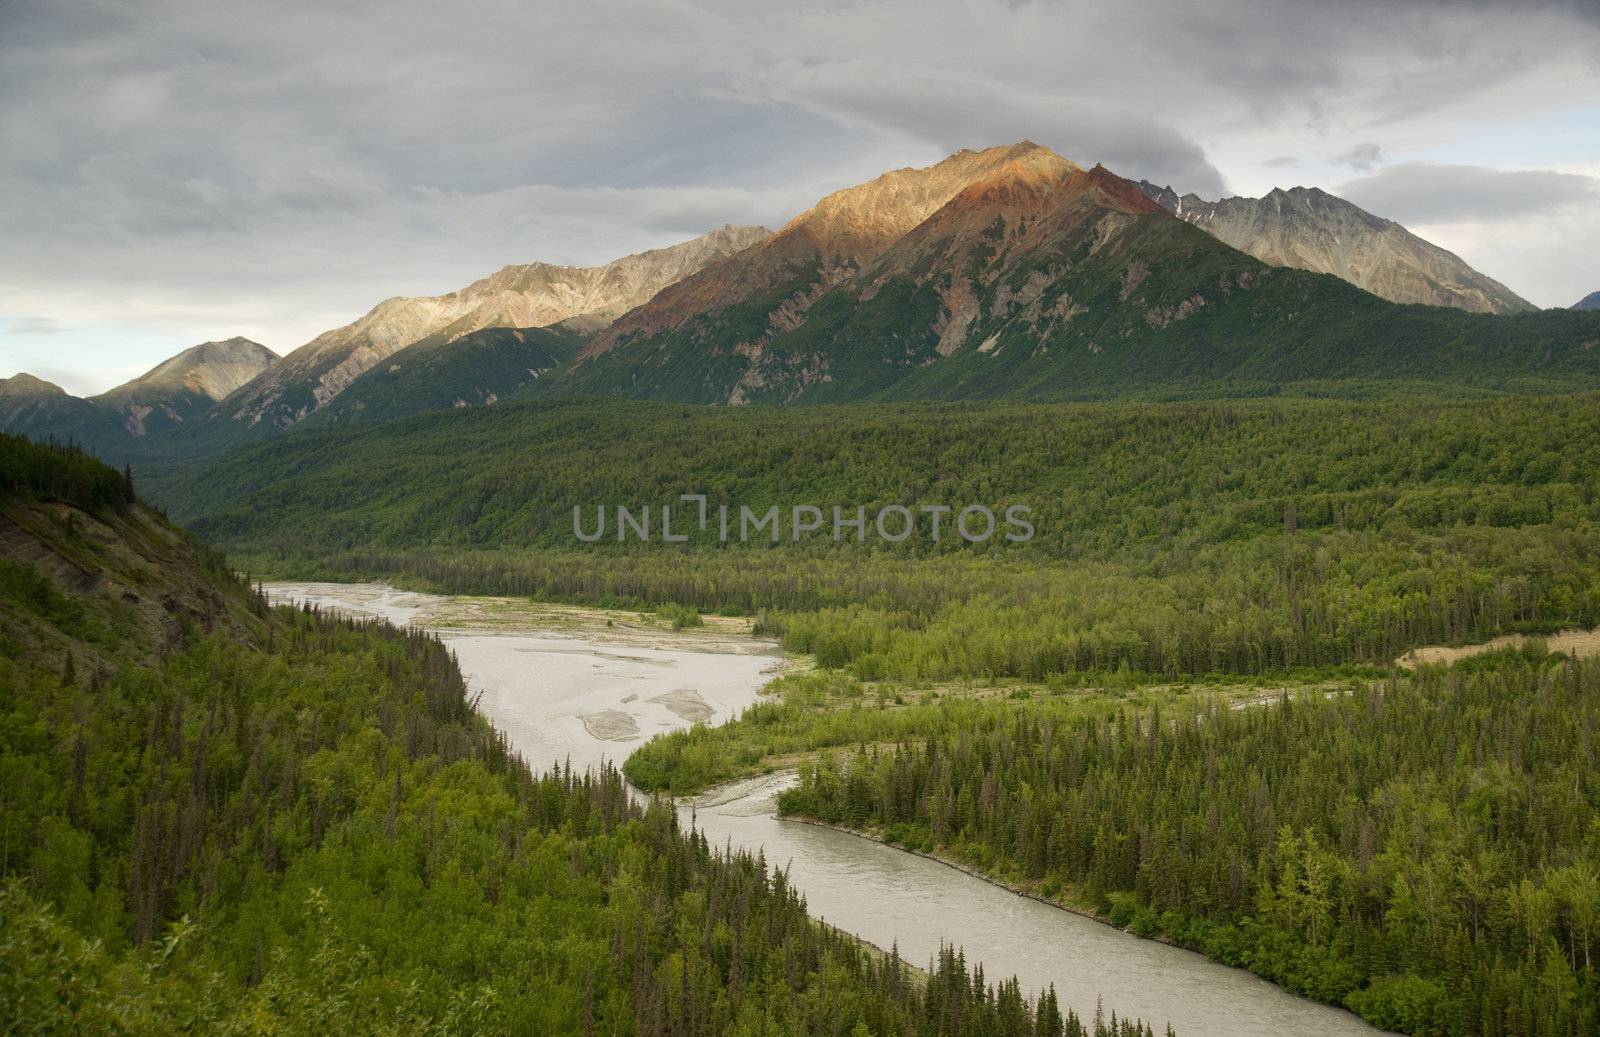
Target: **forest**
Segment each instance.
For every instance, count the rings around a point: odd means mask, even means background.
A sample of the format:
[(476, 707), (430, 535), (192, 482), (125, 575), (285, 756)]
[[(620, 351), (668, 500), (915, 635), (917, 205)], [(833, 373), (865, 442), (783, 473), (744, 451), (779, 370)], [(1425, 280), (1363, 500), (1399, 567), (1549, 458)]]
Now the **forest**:
[[(1149, 1027), (987, 979), (952, 947), (933, 962), (907, 963), (808, 918), (803, 898), (761, 857), (711, 847), (665, 803), (632, 798), (617, 771), (535, 773), (474, 708), (451, 654), (430, 635), (265, 604), (215, 555), (115, 488), (126, 479), (74, 453), (7, 438), (0, 448), (23, 461), (0, 506), (7, 533), (0, 577), (0, 1027), (9, 1033), (200, 1033), (979, 1034), (1065, 1037), (1150, 1035)], [(96, 584), (64, 579), (59, 559), (100, 576)]]
[[(1123, 668), (1165, 676), (1385, 664), (1412, 646), (1600, 623), (1599, 407), (1593, 395), (1564, 397), (1400, 404), (1294, 400), (1196, 404), (964, 405), (743, 411), (610, 401), (499, 407), (425, 417), (368, 430), (292, 434), (191, 472), (151, 472), (157, 498), (255, 573), (395, 578), (440, 591), (541, 597), (606, 605), (688, 604), (707, 612), (753, 614), (789, 648), (867, 678), (1028, 677)], [(663, 506), (702, 492), (710, 504), (916, 505), (920, 502), (1027, 504), (1038, 533), (1029, 543), (910, 540), (898, 544), (815, 541), (718, 545), (690, 524), (690, 544), (578, 543), (571, 530), (574, 506)]]
[(887, 744), (872, 741), (801, 764), (799, 785), (782, 797), (782, 811), (874, 832), (889, 841), (939, 854), (1046, 897), (1081, 906), (1142, 935), (1166, 937), (1312, 997), (1346, 1005), (1380, 1026), (1415, 1033), (1588, 1034), (1600, 1027), (1600, 822), (1600, 770), (1600, 664), (1548, 654), (1537, 644), (1407, 676), (1307, 691), (1254, 707), (1203, 696), (1163, 710), (1102, 709), (1098, 715), (1071, 715), (1052, 708), (954, 708)]
[[(636, 787), (680, 796), (744, 775), (794, 766), (800, 776), (783, 809), (949, 860), (1017, 889), (1204, 953), (1394, 1030), (1417, 1034), (1580, 1035), (1600, 1027), (1600, 981), (1595, 970), (1600, 667), (1544, 651), (1536, 635), (1600, 625), (1600, 397), (1356, 401), (1307, 399), (1054, 405), (974, 404), (736, 410), (606, 400), (501, 405), (374, 426), (293, 433), (190, 470), (141, 468), (126, 476), (253, 573), (336, 579), (380, 578), (431, 590), (666, 610), (676, 625), (709, 613), (739, 614), (815, 668), (786, 677), (736, 722), (664, 734), (637, 748), (623, 770)], [(660, 506), (700, 492), (716, 504), (1027, 504), (1040, 534), (1029, 542), (719, 544), (692, 529), (690, 543), (575, 543), (572, 506)], [(908, 1032), (931, 993), (886, 994), (894, 969), (862, 950), (859, 1014), (776, 1016), (769, 1000), (753, 1011), (797, 1025)], [(1476, 643), (1511, 631), (1536, 636), (1524, 648), (1412, 672), (1396, 660), (1417, 645)], [(974, 1006), (1036, 1027), (1044, 1005), (970, 978)], [(700, 947), (707, 1005), (736, 1002), (714, 948)], [(231, 975), (255, 976), (257, 935), (234, 945)], [(387, 824), (390, 794), (372, 792), (373, 824)], [(648, 964), (692, 960), (682, 939)], [(930, 962), (934, 986), (966, 965)], [(586, 991), (590, 974), (550, 980)]]

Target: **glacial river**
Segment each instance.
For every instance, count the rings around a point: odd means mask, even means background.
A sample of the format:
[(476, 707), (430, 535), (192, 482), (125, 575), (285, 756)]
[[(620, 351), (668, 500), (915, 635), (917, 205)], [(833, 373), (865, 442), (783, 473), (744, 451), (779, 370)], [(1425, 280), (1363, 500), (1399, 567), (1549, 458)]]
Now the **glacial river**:
[[(1015, 974), (1029, 993), (1053, 983), (1063, 1003), (1088, 1018), (1100, 999), (1107, 1013), (1140, 1017), (1160, 1033), (1169, 1020), (1183, 1037), (1376, 1034), (1376, 1030), (1348, 1012), (1295, 997), (1250, 974), (1015, 894), (934, 861), (852, 835), (775, 817), (775, 798), (794, 776), (784, 773), (733, 783), (680, 808), (716, 843), (764, 850), (768, 863), (787, 868), (813, 914), (884, 949), (896, 944), (906, 961), (925, 965), (944, 943), (962, 946), (969, 962), (981, 962), (990, 981)], [(635, 627), (608, 628), (597, 623), (522, 628), (461, 623), (449, 606), (459, 599), (413, 594), (374, 584), (284, 584), (266, 585), (273, 600), (307, 601), (357, 614), (430, 626), (454, 649), (478, 705), (536, 768), (565, 759), (580, 768), (608, 759), (618, 762), (651, 735), (701, 719), (714, 724), (729, 720), (753, 702), (780, 662), (776, 647), (747, 637), (681, 636)]]

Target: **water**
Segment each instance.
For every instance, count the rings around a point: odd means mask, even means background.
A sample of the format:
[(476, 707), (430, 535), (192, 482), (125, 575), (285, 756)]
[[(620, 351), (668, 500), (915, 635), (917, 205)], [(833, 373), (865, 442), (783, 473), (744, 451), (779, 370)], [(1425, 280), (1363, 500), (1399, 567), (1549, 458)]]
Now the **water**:
[[(782, 773), (731, 784), (680, 808), (715, 843), (763, 850), (770, 865), (786, 867), (813, 914), (885, 949), (894, 944), (912, 964), (926, 964), (944, 943), (962, 946), (970, 963), (981, 962), (990, 981), (1015, 974), (1030, 993), (1053, 983), (1064, 1004), (1090, 1017), (1099, 998), (1109, 1012), (1145, 1019), (1158, 1033), (1169, 1020), (1184, 1037), (1290, 1034), (1371, 1035), (1378, 1032), (1348, 1012), (1295, 997), (1246, 972), (1014, 894), (943, 864), (849, 834), (774, 817), (775, 798), (795, 777)], [(483, 711), (536, 767), (561, 758), (580, 768), (607, 759), (619, 761), (651, 734), (688, 724), (686, 713), (722, 723), (754, 701), (773, 668), (775, 649), (752, 641), (734, 647), (662, 634), (658, 643), (538, 630), (519, 632), (441, 629)], [(374, 585), (276, 584), (266, 587), (275, 600), (305, 600), (402, 623), (424, 622), (445, 599)]]

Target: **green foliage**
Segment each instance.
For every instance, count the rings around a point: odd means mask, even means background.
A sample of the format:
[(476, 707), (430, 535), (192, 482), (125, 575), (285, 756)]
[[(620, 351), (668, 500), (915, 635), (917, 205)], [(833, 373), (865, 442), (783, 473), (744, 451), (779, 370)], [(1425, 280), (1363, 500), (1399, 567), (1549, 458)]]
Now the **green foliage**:
[(272, 651), (262, 654), (212, 639), (171, 658), (158, 673), (130, 668), (90, 697), (39, 672), (28, 688), (7, 688), (0, 757), (5, 766), (5, 871), (15, 879), (3, 896), (6, 950), (0, 976), (9, 1012), (28, 1013), (28, 1028), (139, 1032), (185, 1025), (221, 1032), (357, 1030), (370, 1033), (585, 1032), (785, 1033), (865, 1026), (869, 1032), (947, 1033), (946, 1011), (975, 1033), (1085, 1033), (1083, 1027), (1045, 1029), (998, 1030), (1001, 1018), (1023, 1004), (1014, 984), (976, 985), (952, 950), (926, 988), (910, 982), (903, 967), (808, 919), (799, 896), (755, 858), (712, 850), (701, 836), (680, 830), (668, 805), (636, 806), (616, 773), (532, 775), (466, 702), (460, 676), (438, 641), (384, 627), (359, 627), (305, 613), (280, 613)]
[[(1444, 404), (1281, 401), (1225, 404), (714, 409), (609, 402), (490, 408), (338, 434), (294, 434), (158, 487), (177, 512), (260, 568), (330, 576), (403, 575), (431, 589), (561, 599), (633, 608), (671, 601), (708, 612), (760, 613), (762, 631), (864, 679), (997, 675), (1040, 680), (1053, 674), (1118, 669), (1169, 676), (1386, 663), (1413, 646), (1600, 623), (1600, 512), (1593, 473), (1600, 471), (1600, 410), (1591, 396)], [(678, 495), (704, 492), (711, 506), (765, 505), (1028, 504), (1039, 535), (1031, 542), (971, 544), (921, 535), (899, 545), (820, 541), (716, 547)], [(572, 531), (573, 506), (677, 506), (674, 524), (695, 542), (578, 545)]]
[(1115, 922), (1143, 935), (1164, 935), (1315, 998), (1347, 1004), (1381, 1026), (1419, 1033), (1585, 1033), (1600, 1025), (1600, 871), (1600, 785), (1592, 762), (1600, 753), (1600, 663), (1561, 660), (1534, 650), (1502, 653), (1490, 661), (1337, 692), (1308, 692), (1252, 709), (1219, 702), (1071, 717), (1043, 705), (952, 710), (884, 749), (869, 741), (844, 757), (824, 754), (782, 799), (781, 809), (923, 843), (1004, 880), (1081, 896)]
[[(31, 639), (8, 649), (0, 680), (0, 1022), (5, 1032), (387, 1034), (567, 1033), (788, 1035), (793, 1033), (1004, 1034), (1025, 1037), (1147, 1037), (1149, 1028), (1127, 1020), (1085, 1024), (1046, 995), (1031, 1009), (1013, 980), (992, 986), (949, 949), (922, 982), (894, 955), (881, 955), (808, 917), (800, 895), (759, 857), (714, 849), (664, 802), (639, 803), (615, 770), (534, 774), (472, 706), (450, 651), (429, 635), (289, 609), (260, 613), (253, 624), (220, 623), (168, 645), (141, 645), (136, 612), (106, 611), (92, 590), (69, 589), (30, 567), (6, 562), (0, 604), (27, 618)], [(239, 593), (204, 559), (179, 559), (193, 602)], [(116, 635), (84, 642), (73, 624), (79, 611), (120, 627)], [(155, 534), (129, 521), (106, 534)], [(154, 552), (156, 541), (140, 539), (121, 548)], [(43, 647), (70, 645), (66, 663)]]
[(696, 608), (669, 602), (656, 607), (655, 612), (657, 617), (670, 623), (674, 630), (680, 630), (704, 626), (704, 622), (700, 613)]
[[(161, 474), (153, 492), (176, 518), (235, 547), (316, 555), (381, 548), (574, 548), (573, 507), (651, 506), (676, 505), (675, 531), (689, 532), (692, 547), (715, 545), (716, 522), (701, 530), (678, 495), (705, 492), (713, 516), (718, 506), (924, 504), (1027, 504), (1039, 534), (1026, 545), (917, 536), (896, 547), (869, 536), (868, 549), (891, 554), (1094, 557), (1129, 548), (1232, 541), (1282, 531), (1291, 504), (1299, 531), (1508, 528), (1596, 519), (1596, 471), (1600, 469), (1600, 411), (1593, 396), (1465, 402), (1346, 403), (1288, 400), (1215, 404), (1018, 406), (1009, 404), (766, 409), (679, 407), (610, 401), (472, 408), (371, 428), (299, 433), (239, 452), (208, 467)], [(586, 553), (622, 550), (611, 535)]]
[(0, 433), (0, 501), (13, 497), (35, 498), (72, 504), (91, 510), (107, 507), (124, 507), (134, 500), (131, 476), (113, 469), (76, 446), (31, 441), (25, 436)]

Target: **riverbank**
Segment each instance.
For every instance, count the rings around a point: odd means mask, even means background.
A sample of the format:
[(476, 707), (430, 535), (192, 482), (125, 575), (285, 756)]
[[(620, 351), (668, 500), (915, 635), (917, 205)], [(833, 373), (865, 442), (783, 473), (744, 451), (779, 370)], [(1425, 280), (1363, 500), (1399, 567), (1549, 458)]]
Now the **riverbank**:
[[(959, 947), (994, 979), (1016, 975), (1030, 997), (1053, 985), (1062, 1001), (1086, 1013), (1099, 1001), (1122, 1017), (1144, 1018), (1159, 1031), (1169, 1019), (1185, 1036), (1265, 1037), (1309, 1033), (1370, 1037), (1374, 1031), (1350, 1014), (1295, 997), (1243, 970), (1226, 967), (1173, 945), (1140, 937), (1034, 897), (1020, 896), (978, 875), (856, 835), (784, 821), (775, 815), (775, 798), (792, 775), (784, 772), (752, 776), (680, 806), (680, 817), (697, 825), (711, 845), (759, 852), (803, 894), (813, 918), (915, 968), (935, 959), (943, 946)], [(567, 761), (576, 769), (626, 753), (654, 734), (688, 731), (696, 703), (681, 692), (688, 688), (716, 711), (708, 723), (693, 726), (710, 740), (750, 703), (775, 712), (780, 705), (763, 693), (777, 669), (788, 665), (774, 645), (727, 636), (720, 631), (655, 629), (638, 615), (563, 606), (560, 631), (520, 626), (540, 608), (485, 607), (480, 598), (454, 602), (386, 586), (298, 585), (269, 586), (275, 596), (315, 597), (320, 604), (421, 626), (465, 619), (478, 625), (442, 630), (484, 714), (527, 759)], [(582, 719), (611, 709), (639, 717), (636, 741), (619, 742), (593, 736)], [(881, 712), (873, 700), (834, 719), (847, 726), (874, 715), (912, 717), (889, 698)], [(992, 704), (1011, 701), (1009, 691), (982, 696)], [(832, 680), (832, 674), (797, 677), (802, 684)], [(619, 643), (639, 636), (650, 642)]]

